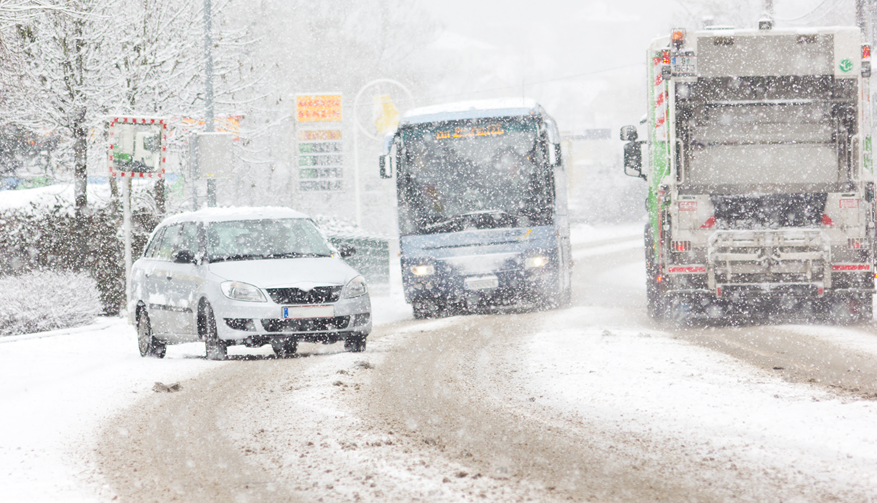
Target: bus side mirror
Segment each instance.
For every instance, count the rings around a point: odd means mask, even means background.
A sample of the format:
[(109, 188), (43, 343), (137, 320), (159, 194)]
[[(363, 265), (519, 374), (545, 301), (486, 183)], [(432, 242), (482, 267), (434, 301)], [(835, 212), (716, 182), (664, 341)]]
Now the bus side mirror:
[(389, 179), (393, 177), (393, 157), (390, 155), (384, 155), (379, 157), (380, 177), (385, 179)]
[(561, 165), (562, 158), (561, 155), (561, 144), (549, 143), (548, 146), (549, 146), (548, 151), (549, 163), (552, 167), (556, 167)]
[(642, 151), (641, 146), (643, 142), (633, 141), (629, 141), (624, 147), (624, 172), (626, 175), (646, 179), (646, 177), (642, 172)]

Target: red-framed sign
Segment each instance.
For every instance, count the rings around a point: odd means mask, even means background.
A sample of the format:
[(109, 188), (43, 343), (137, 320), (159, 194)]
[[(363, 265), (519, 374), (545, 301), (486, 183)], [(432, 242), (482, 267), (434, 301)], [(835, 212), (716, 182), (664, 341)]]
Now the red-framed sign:
[(167, 120), (160, 118), (132, 117), (121, 116), (112, 118), (109, 125), (109, 157), (108, 161), (110, 176), (115, 177), (150, 178), (160, 178), (164, 176), (165, 170), (167, 143)]

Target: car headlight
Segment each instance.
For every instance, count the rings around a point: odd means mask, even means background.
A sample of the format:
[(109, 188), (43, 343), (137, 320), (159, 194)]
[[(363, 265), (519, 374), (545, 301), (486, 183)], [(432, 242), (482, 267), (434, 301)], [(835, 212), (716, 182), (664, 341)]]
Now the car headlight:
[(435, 269), (433, 265), (418, 265), (416, 266), (412, 266), (410, 269), (413, 275), (418, 276), (426, 276), (435, 274)]
[(549, 261), (548, 257), (538, 255), (536, 256), (527, 257), (524, 262), (524, 267), (528, 269), (544, 267)]
[(266, 302), (267, 300), (259, 288), (253, 285), (241, 282), (233, 281), (228, 281), (221, 283), (220, 287), (223, 294), (227, 297), (234, 300), (253, 302)]
[(368, 293), (368, 288), (365, 280), (362, 276), (358, 276), (353, 279), (343, 288), (341, 298), (352, 298), (364, 295)]

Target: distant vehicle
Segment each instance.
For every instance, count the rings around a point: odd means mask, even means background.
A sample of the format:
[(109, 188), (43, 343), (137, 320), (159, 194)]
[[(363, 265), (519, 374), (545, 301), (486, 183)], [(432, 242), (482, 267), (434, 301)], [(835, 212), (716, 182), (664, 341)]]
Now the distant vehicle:
[(160, 132), (143, 128), (139, 130), (135, 125), (130, 126), (118, 128), (116, 142), (114, 146), (114, 160), (117, 165), (133, 172), (154, 172), (159, 164), (159, 157), (161, 149)]
[(561, 154), (559, 131), (553, 119), (533, 100), (512, 99), (462, 103), (417, 109), (404, 114), (396, 132), (388, 135), (380, 161), (382, 178), (391, 178), (395, 167), (402, 271), (406, 301), (412, 304), (415, 318), (433, 317), (447, 310), (526, 303), (555, 307), (567, 303), (570, 297), (571, 264), (567, 202), (567, 175)]
[(208, 359), (225, 360), (228, 346), (239, 345), (254, 347), (270, 344), (279, 357), (296, 353), (298, 341), (330, 343), (344, 341), (346, 350), (357, 352), (365, 351), (367, 336), (372, 329), (370, 298), (365, 280), (341, 259), (356, 253), (353, 248), (336, 251), (306, 215), (285, 208), (212, 208), (170, 217), (161, 223), (153, 233), (142, 256), (133, 266), (132, 306), (138, 330), (138, 340), (141, 356), (164, 357), (167, 344), (204, 341)]
[[(870, 51), (857, 28), (772, 29), (770, 20), (763, 20), (758, 31), (717, 27), (692, 33), (678, 30), (653, 42), (649, 48), (646, 81), (649, 99), (645, 141), (637, 141), (636, 126), (623, 127), (625, 174), (647, 179), (649, 223), (645, 229), (648, 308), (651, 317), (721, 316), (730, 313), (802, 312), (849, 321), (871, 319), (874, 288), (875, 205), (869, 81)], [(648, 146), (648, 171), (643, 173), (641, 146)]]

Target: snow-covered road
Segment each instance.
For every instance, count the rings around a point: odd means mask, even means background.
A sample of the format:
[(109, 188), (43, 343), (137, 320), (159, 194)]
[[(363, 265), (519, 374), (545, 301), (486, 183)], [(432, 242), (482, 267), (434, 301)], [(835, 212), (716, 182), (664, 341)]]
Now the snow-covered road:
[[(877, 391), (877, 335), (873, 326), (844, 327), (787, 325), (674, 329), (646, 318), (640, 225), (611, 230), (580, 228), (575, 232), (576, 288), (572, 308), (554, 311), (413, 321), (398, 296), (376, 297), (376, 328), (365, 354), (346, 353), (336, 346), (301, 345), (308, 358), (237, 360), (217, 364), (203, 360), (201, 345), (173, 346), (163, 361), (139, 359), (132, 329), (118, 320), (104, 320), (90, 329), (39, 338), (0, 339), (0, 481), (4, 501), (178, 500), (183, 501), (289, 500), (316, 501), (400, 501), (551, 500), (736, 499), (766, 501), (866, 500), (877, 492), (877, 402), (866, 398)], [(180, 393), (152, 393), (154, 381), (184, 383)], [(243, 350), (257, 356), (271, 352)]]

